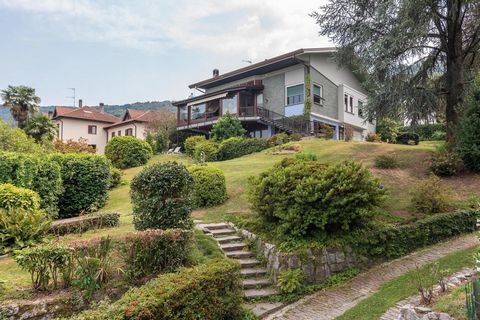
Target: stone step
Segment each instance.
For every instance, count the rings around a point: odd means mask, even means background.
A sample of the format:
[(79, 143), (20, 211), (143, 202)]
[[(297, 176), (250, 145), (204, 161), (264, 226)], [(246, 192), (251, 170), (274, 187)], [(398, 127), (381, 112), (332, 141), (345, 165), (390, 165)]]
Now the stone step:
[(230, 225), (229, 225), (225, 223), (214, 223), (216, 224), (211, 224), (203, 225), (204, 228), (210, 230), (228, 229), (230, 229)]
[(215, 239), (217, 240), (219, 244), (224, 244), (236, 242), (241, 240), (241, 237), (234, 235), (231, 236), (219, 237)]
[(271, 285), (271, 283), (269, 279), (265, 278), (260, 278), (258, 279), (244, 279), (242, 280), (244, 289), (249, 289), (260, 288), (265, 287)]
[(246, 246), (244, 243), (240, 242), (237, 242), (233, 243), (221, 244), (220, 247), (224, 252), (231, 251), (240, 251), (246, 247)]
[(225, 255), (230, 258), (237, 259), (241, 259), (250, 258), (254, 256), (252, 252), (248, 251), (240, 250), (242, 251), (231, 251), (225, 252)]
[(264, 268), (245, 268), (240, 270), (242, 277), (247, 278), (253, 278), (261, 276), (265, 276), (267, 274), (267, 270)]
[(216, 229), (214, 230), (210, 230), (210, 232), (214, 237), (226, 235), (232, 235), (236, 233), (237, 232), (233, 229)]
[(261, 289), (250, 289), (244, 290), (244, 297), (247, 299), (263, 298), (268, 297), (274, 295), (278, 293), (278, 290), (275, 288), (263, 288)]
[(251, 304), (247, 304), (244, 306), (248, 309), (252, 310), (258, 319), (262, 319), (271, 314), (283, 308), (285, 304), (281, 302), (256, 302), (258, 303)]
[(252, 259), (250, 258), (248, 259), (239, 259), (239, 261), (242, 269), (243, 268), (249, 268), (258, 266), (262, 263), (256, 259)]

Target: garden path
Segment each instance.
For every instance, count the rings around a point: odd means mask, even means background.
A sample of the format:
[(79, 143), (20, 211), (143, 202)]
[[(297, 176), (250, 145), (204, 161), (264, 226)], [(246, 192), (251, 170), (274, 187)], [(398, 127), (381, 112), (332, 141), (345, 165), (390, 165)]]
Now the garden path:
[(266, 319), (273, 320), (287, 319), (296, 320), (329, 320), (334, 319), (359, 303), (359, 302), (375, 293), (383, 284), (412, 270), (417, 266), (422, 266), (430, 262), (437, 260), (454, 252), (470, 248), (479, 245), (477, 236), (472, 234), (435, 245), (401, 258), (378, 265), (359, 275), (344, 285), (317, 292), (302, 299), (294, 303), (267, 317)]

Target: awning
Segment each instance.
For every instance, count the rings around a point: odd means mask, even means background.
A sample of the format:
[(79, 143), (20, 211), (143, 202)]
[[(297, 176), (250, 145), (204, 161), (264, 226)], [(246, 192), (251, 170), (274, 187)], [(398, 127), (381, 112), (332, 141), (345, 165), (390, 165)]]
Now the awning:
[[(211, 96), (207, 98), (200, 99), (193, 101), (190, 102), (186, 105), (188, 106), (195, 105), (210, 101), (225, 98), (228, 94), (228, 92), (227, 92), (216, 95), (212, 96)], [(201, 98), (201, 97), (202, 96), (198, 97)]]

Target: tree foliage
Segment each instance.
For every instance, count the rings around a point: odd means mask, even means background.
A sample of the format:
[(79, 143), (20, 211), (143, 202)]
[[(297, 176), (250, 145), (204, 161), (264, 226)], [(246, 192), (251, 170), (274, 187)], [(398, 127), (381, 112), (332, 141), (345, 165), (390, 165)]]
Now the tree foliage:
[(44, 141), (52, 142), (57, 136), (58, 129), (56, 124), (46, 116), (41, 114), (39, 114), (31, 117), (27, 120), (25, 125), (23, 129), (28, 135), (35, 139), (37, 143)]
[(210, 133), (213, 140), (217, 141), (221, 141), (232, 137), (236, 137), (245, 135), (246, 131), (242, 126), (241, 121), (236, 117), (228, 112), (220, 118), (213, 126)]
[(30, 114), (34, 113), (39, 111), (39, 104), (42, 100), (35, 94), (35, 89), (25, 86), (8, 86), (7, 89), (1, 91), (0, 95), (6, 107), (10, 108), (11, 113), (13, 118), (17, 121), (19, 127), (22, 128), (25, 124)]

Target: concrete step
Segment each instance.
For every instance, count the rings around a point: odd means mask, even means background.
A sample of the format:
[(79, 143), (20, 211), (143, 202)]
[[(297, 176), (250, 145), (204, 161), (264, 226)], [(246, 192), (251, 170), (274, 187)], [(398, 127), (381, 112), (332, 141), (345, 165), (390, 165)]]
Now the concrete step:
[(239, 259), (239, 263), (240, 261), (241, 268), (249, 268), (259, 266), (261, 265), (261, 262), (256, 259), (249, 258), (247, 259)]
[(247, 304), (244, 306), (248, 309), (252, 310), (257, 317), (258, 319), (262, 319), (271, 314), (281, 309), (285, 304), (281, 302), (256, 302), (258, 303), (251, 304)]
[(269, 279), (265, 278), (260, 278), (258, 279), (244, 279), (242, 280), (244, 289), (249, 289), (260, 288), (265, 287), (271, 285), (271, 283)]
[(235, 242), (242, 240), (242, 238), (238, 236), (234, 235), (231, 236), (219, 237), (215, 239), (217, 240), (219, 244), (225, 244)]
[(246, 247), (246, 246), (244, 243), (240, 242), (235, 242), (233, 243), (221, 244), (220, 247), (224, 252), (231, 251), (240, 251)]
[(216, 224), (211, 224), (203, 225), (204, 228), (210, 230), (228, 229), (230, 229), (230, 225), (229, 225), (225, 223), (214, 223)]
[(240, 270), (241, 275), (245, 278), (253, 278), (257, 277), (264, 276), (267, 274), (267, 270), (264, 268), (245, 268)]
[(239, 251), (231, 251), (225, 252), (225, 255), (230, 258), (237, 259), (241, 259), (250, 258), (254, 256), (252, 252), (243, 250)]
[(233, 229), (216, 229), (214, 230), (210, 230), (210, 232), (214, 237), (226, 235), (232, 235), (236, 233), (237, 232)]
[(278, 293), (278, 290), (275, 288), (264, 288), (260, 289), (252, 289), (244, 290), (244, 296), (246, 299), (265, 298), (274, 295)]

